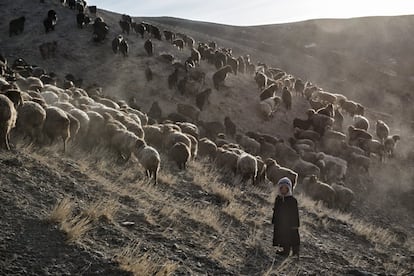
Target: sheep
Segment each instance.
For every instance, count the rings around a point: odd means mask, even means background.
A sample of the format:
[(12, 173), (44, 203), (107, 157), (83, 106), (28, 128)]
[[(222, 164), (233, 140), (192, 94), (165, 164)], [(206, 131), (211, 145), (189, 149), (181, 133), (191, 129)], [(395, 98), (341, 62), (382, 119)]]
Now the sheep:
[(288, 177), (291, 180), (292, 184), (292, 188), (293, 190), (296, 186), (298, 179), (298, 174), (294, 171), (288, 168), (280, 166), (274, 159), (270, 158), (269, 158), (265, 160), (266, 170), (266, 175), (267, 179), (275, 185), (276, 185), (279, 180), (284, 177)]
[(0, 94), (0, 139), (1, 139), (0, 143), (0, 147), (7, 150), (10, 150), (9, 140), (10, 138), (10, 131), (15, 127), (17, 118), (17, 112), (12, 101), (6, 96)]
[(316, 143), (320, 141), (321, 137), (321, 135), (313, 130), (304, 130), (297, 128), (295, 128), (293, 133), (295, 138), (298, 139), (309, 139)]
[(174, 33), (170, 31), (164, 30), (163, 33), (166, 41), (170, 41), (172, 44), (173, 39), (175, 39), (175, 33)]
[(128, 36), (131, 28), (131, 26), (130, 22), (121, 20), (119, 22), (120, 28), (121, 26), (122, 33), (126, 33)]
[(273, 84), (267, 87), (268, 88), (263, 89), (259, 96), (261, 101), (265, 100), (266, 99), (274, 96), (276, 91), (278, 90), (278, 86), (277, 84)]
[(364, 114), (365, 107), (360, 104), (350, 100), (341, 99), (338, 103), (342, 110), (346, 112), (352, 117), (356, 115), (364, 115)]
[(164, 149), (168, 150), (175, 144), (179, 142), (184, 143), (190, 150), (191, 148), (191, 140), (183, 133), (177, 131), (168, 126), (163, 126), (161, 128), (163, 135), (163, 145)]
[(81, 139), (86, 136), (88, 131), (90, 120), (87, 114), (87, 113), (82, 110), (75, 108), (72, 109), (67, 112), (69, 113), (73, 116), (79, 121), (80, 127), (78, 133), (78, 137)]
[(386, 138), (387, 139), (389, 135), (390, 131), (390, 130), (387, 124), (381, 120), (377, 120), (376, 125), (376, 135), (383, 144)]
[(215, 162), (217, 167), (221, 170), (229, 171), (235, 174), (237, 171), (237, 162), (239, 158), (239, 154), (233, 151), (227, 150), (220, 147), (217, 149)]
[(351, 152), (348, 158), (349, 158), (349, 164), (359, 169), (361, 168), (365, 170), (366, 173), (367, 171), (368, 173), (371, 162), (371, 160), (369, 157), (353, 152)]
[(148, 56), (153, 56), (154, 48), (154, 46), (151, 40), (152, 39), (147, 39), (144, 44), (144, 48)]
[(195, 46), (195, 42), (194, 38), (190, 37), (192, 36), (185, 35), (183, 38), (185, 43), (190, 49), (193, 48), (194, 44)]
[(207, 157), (213, 160), (215, 159), (217, 152), (217, 146), (214, 142), (209, 139), (204, 137), (199, 140), (198, 147), (198, 155), (202, 157)]
[(370, 157), (370, 154), (373, 153), (379, 156), (380, 161), (384, 161), (385, 154), (385, 150), (384, 143), (383, 145), (380, 141), (372, 139), (359, 139), (358, 144), (359, 147), (363, 149), (366, 153), (367, 156)]
[(339, 157), (334, 156), (320, 152), (319, 155), (321, 156), (325, 166), (323, 170), (324, 174), (324, 179), (329, 183), (340, 181), (344, 181), (345, 179), (346, 174), (348, 165), (346, 161)]
[(320, 181), (316, 175), (310, 175), (304, 179), (303, 184), (304, 191), (314, 200), (317, 201), (321, 201), (327, 205), (329, 208), (334, 207), (336, 196), (335, 190), (329, 185)]
[(49, 31), (53, 31), (57, 22), (57, 16), (55, 11), (53, 10), (49, 10), (47, 16), (45, 20), (44, 18), (43, 24), (45, 28), (45, 32), (48, 33)]
[(112, 49), (115, 55), (119, 50), (119, 47), (121, 42), (123, 38), (122, 35), (119, 35), (113, 39), (112, 42)]
[(139, 138), (132, 132), (122, 128), (114, 127), (112, 134), (109, 138), (109, 145), (112, 149), (116, 151), (120, 158), (121, 158), (126, 162), (131, 158), (131, 154), (135, 152), (137, 147), (139, 148), (145, 142)]
[(295, 118), (293, 121), (293, 128), (298, 128), (303, 130), (307, 130), (311, 128), (312, 123), (310, 119), (309, 118), (305, 120), (299, 118)]
[(308, 139), (297, 139), (293, 137), (291, 137), (288, 139), (288, 143), (289, 141), (291, 147), (297, 151), (298, 153), (302, 151), (315, 151), (315, 144), (312, 140)]
[(269, 120), (273, 115), (273, 114), (282, 101), (282, 99), (281, 98), (277, 96), (273, 96), (259, 103), (259, 110), (261, 115), (265, 120)]
[(140, 163), (144, 169), (145, 174), (149, 179), (153, 178), (155, 186), (157, 183), (157, 177), (160, 167), (161, 159), (159, 154), (157, 150), (154, 148), (143, 143), (138, 142), (135, 147), (134, 150), (134, 154), (138, 159)]
[(226, 116), (224, 119), (224, 123), (226, 134), (231, 135), (229, 136), (234, 137), (237, 131), (235, 123), (231, 120), (229, 116)]
[(189, 147), (185, 144), (181, 142), (177, 142), (179, 143), (176, 143), (169, 149), (168, 154), (169, 158), (175, 162), (180, 170), (186, 169), (186, 165), (189, 160), (190, 160), (191, 156), (191, 152)]
[(306, 112), (310, 121), (311, 119), (312, 125), (314, 130), (322, 136), (324, 135), (325, 131), (328, 127), (332, 127), (334, 123), (334, 119), (331, 117), (321, 114), (316, 113), (314, 110), (310, 109)]
[(275, 158), (281, 165), (289, 167), (293, 165), (298, 158), (298, 153), (288, 145), (284, 143), (286, 142), (282, 139), (275, 144), (275, 152), (274, 156)]
[(201, 111), (196, 107), (192, 105), (188, 104), (178, 103), (177, 106), (177, 112), (187, 117), (193, 122), (197, 122)]
[(147, 114), (150, 118), (157, 120), (161, 119), (162, 117), (162, 111), (159, 105), (158, 101), (154, 101), (151, 106)]
[(296, 93), (297, 94), (303, 96), (304, 96), (304, 88), (305, 88), (304, 84), (302, 80), (298, 78), (297, 80), (296, 78), (294, 85), (294, 89)]
[(329, 92), (321, 91), (317, 91), (313, 93), (312, 97), (313, 97), (317, 99), (321, 102), (325, 104), (335, 104), (337, 100), (336, 96)]
[(356, 128), (362, 129), (368, 131), (370, 125), (368, 119), (365, 117), (361, 115), (355, 115), (353, 118), (354, 122), (353, 126)]
[(14, 19), (9, 22), (9, 37), (11, 37), (13, 35), (17, 35), (21, 33), (23, 33), (24, 30), (25, 16), (21, 16), (20, 18)]
[(127, 56), (129, 51), (129, 47), (127, 41), (124, 39), (122, 39), (119, 46), (119, 50), (123, 55), (125, 57)]
[(329, 103), (331, 104), (329, 104), (324, 107), (320, 108), (316, 110), (316, 113), (319, 114), (325, 115), (333, 118), (334, 116), (334, 109), (333, 104)]
[(16, 130), (20, 131), (24, 134), (23, 139), (28, 136), (30, 139), (29, 143), (36, 142), (40, 137), (44, 122), (46, 118), (46, 112), (40, 104), (30, 101), (25, 101), (18, 109), (16, 124)]
[(256, 180), (258, 170), (257, 165), (257, 161), (255, 157), (247, 153), (243, 153), (238, 157), (237, 164), (237, 174), (241, 175), (242, 179), (242, 183), (246, 182), (248, 179), (252, 179), (252, 184), (255, 184), (255, 178)]
[(151, 146), (155, 147), (157, 150), (161, 150), (163, 147), (163, 139), (161, 127), (156, 125), (145, 125), (147, 126), (143, 126), (144, 135), (146, 143)]
[(4, 95), (8, 97), (13, 103), (14, 106), (16, 110), (21, 106), (23, 102), (22, 93), (21, 91), (13, 89), (9, 89), (4, 92)]
[(232, 68), (230, 65), (226, 65), (214, 73), (212, 77), (214, 86), (216, 90), (219, 90), (219, 85), (224, 82), (225, 79), (228, 73), (232, 72)]
[(267, 77), (264, 73), (260, 72), (256, 72), (255, 79), (254, 77), (256, 84), (257, 84), (259, 89), (262, 90), (263, 88), (267, 86)]
[(207, 89), (201, 92), (196, 95), (196, 106), (201, 110), (203, 110), (205, 106), (208, 102), (208, 100), (212, 92), (211, 88), (207, 88)]
[(172, 44), (178, 48), (179, 50), (183, 50), (184, 46), (184, 41), (181, 39), (176, 39), (172, 41)]
[(67, 115), (61, 108), (55, 107), (50, 106), (45, 108), (46, 113), (46, 117), (43, 126), (43, 132), (50, 140), (51, 145), (57, 137), (62, 138), (63, 144), (63, 152), (67, 151), (66, 150), (66, 145), (67, 141), (70, 137), (70, 120)]
[(254, 155), (258, 155), (260, 152), (260, 143), (253, 139), (243, 134), (237, 134), (235, 138), (236, 140), (243, 149), (247, 152)]
[(394, 155), (394, 151), (396, 144), (400, 139), (400, 136), (398, 135), (394, 135), (386, 138), (384, 142), (385, 152), (386, 156), (392, 158)]
[(345, 186), (333, 183), (331, 186), (335, 192), (335, 206), (342, 211), (347, 211), (355, 197), (355, 195), (353, 191), (349, 188), (345, 187)]
[(228, 57), (227, 60), (227, 65), (230, 65), (232, 68), (232, 73), (236, 75), (237, 75), (239, 65), (237, 59), (232, 57)]
[(370, 140), (373, 138), (371, 134), (364, 130), (355, 128), (354, 126), (350, 125), (348, 128), (348, 132), (349, 142), (350, 144), (355, 145), (355, 142), (358, 142), (359, 139), (363, 139)]
[(189, 134), (193, 136), (197, 139), (198, 139), (200, 135), (198, 127), (194, 124), (187, 122), (177, 122), (176, 125), (178, 125), (181, 130), (182, 133)]
[(205, 136), (206, 136), (211, 139), (212, 139), (217, 136), (218, 133), (225, 133), (225, 127), (222, 122), (217, 121), (213, 121), (205, 122), (200, 120), (198, 123), (202, 128), (204, 132)]
[(296, 161), (292, 166), (292, 170), (293, 170), (298, 173), (299, 180), (300, 182), (307, 176), (312, 175), (316, 175), (319, 179), (321, 171), (319, 167), (312, 163), (305, 161), (299, 156), (299, 157)]
[(109, 31), (109, 27), (108, 26), (103, 20), (101, 17), (97, 17), (94, 22), (93, 27), (93, 41), (98, 42), (100, 42), (104, 40)]
[(140, 34), (142, 39), (144, 38), (144, 36), (146, 29), (145, 25), (141, 23), (139, 24), (138, 24), (134, 22), (132, 23), (132, 27), (137, 34)]
[(89, 24), (90, 22), (90, 20), (89, 16), (85, 15), (85, 13), (81, 12), (79, 12), (76, 17), (77, 24), (78, 28), (83, 29), (84, 26)]
[(282, 91), (282, 101), (286, 109), (287, 110), (291, 110), (292, 106), (292, 95), (290, 91), (285, 87), (284, 87)]
[(323, 150), (324, 151), (329, 154), (336, 155), (340, 154), (342, 150), (342, 145), (346, 140), (346, 135), (340, 132), (334, 131), (330, 129), (327, 129), (323, 137), (321, 142)]

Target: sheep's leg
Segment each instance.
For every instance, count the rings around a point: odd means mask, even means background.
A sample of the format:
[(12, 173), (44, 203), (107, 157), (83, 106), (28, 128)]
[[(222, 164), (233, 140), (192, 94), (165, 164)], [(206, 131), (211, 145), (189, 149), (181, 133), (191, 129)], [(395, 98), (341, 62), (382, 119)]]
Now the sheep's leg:
[(157, 171), (156, 169), (153, 173), (154, 185), (158, 184), (157, 183)]

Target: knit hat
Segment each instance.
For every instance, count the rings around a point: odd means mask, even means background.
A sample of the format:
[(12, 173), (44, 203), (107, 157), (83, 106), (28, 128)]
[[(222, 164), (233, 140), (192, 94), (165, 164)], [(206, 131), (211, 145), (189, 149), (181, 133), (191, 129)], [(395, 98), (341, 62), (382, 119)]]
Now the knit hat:
[(291, 196), (292, 194), (292, 184), (291, 180), (287, 177), (284, 177), (280, 179), (277, 184), (278, 186), (278, 191), (280, 195), (280, 189), (282, 186), (286, 186), (288, 189), (289, 190), (287, 194), (283, 196)]

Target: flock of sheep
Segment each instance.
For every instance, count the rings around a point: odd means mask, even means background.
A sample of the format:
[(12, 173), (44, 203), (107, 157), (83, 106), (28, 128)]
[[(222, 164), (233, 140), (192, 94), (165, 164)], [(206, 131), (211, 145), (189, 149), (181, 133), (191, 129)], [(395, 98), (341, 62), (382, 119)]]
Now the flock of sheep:
[[(29, 143), (44, 145), (61, 138), (64, 151), (68, 141), (86, 148), (105, 147), (126, 161), (133, 155), (138, 159), (146, 174), (156, 183), (161, 160), (160, 153), (164, 154), (181, 169), (185, 169), (189, 161), (198, 158), (206, 158), (215, 164), (220, 170), (233, 176), (238, 175), (243, 183), (249, 180), (256, 186), (269, 181), (275, 184), (281, 177), (289, 177), (293, 184), (316, 200), (321, 200), (331, 207), (347, 209), (354, 197), (352, 190), (345, 186), (348, 167), (368, 171), (374, 154), (381, 161), (392, 157), (399, 135), (391, 135), (389, 127), (382, 121), (378, 120), (375, 125), (376, 140), (369, 132), (370, 122), (364, 115), (364, 107), (340, 94), (327, 92), (308, 81), (303, 81), (277, 68), (272, 68), (263, 63), (253, 64), (248, 55), (235, 57), (231, 49), (218, 47), (214, 41), (197, 43), (191, 36), (166, 30), (162, 31), (156, 26), (145, 22), (135, 23), (130, 16), (123, 15), (119, 23), (123, 33), (128, 35), (131, 29), (143, 38), (148, 36), (143, 46), (149, 57), (155, 54), (153, 39), (161, 41), (163, 34), (166, 41), (181, 51), (189, 49), (191, 55), (183, 62), (179, 62), (170, 54), (162, 54), (156, 57), (171, 64), (173, 71), (166, 80), (169, 88), (178, 90), (181, 94), (194, 96), (194, 104), (177, 103), (177, 112), (163, 116), (159, 103), (155, 100), (147, 114), (137, 108), (136, 103), (104, 97), (98, 87), (81, 88), (75, 84), (73, 76), (67, 76), (66, 81), (60, 82), (44, 69), (32, 66), (19, 59), (10, 65), (3, 57), (0, 62), (0, 127), (2, 148), (10, 150), (10, 139), (29, 139)], [(295, 118), (292, 123), (294, 134), (286, 141), (274, 135), (250, 131), (242, 134), (234, 122), (226, 115), (223, 122), (218, 121), (202, 122), (198, 117), (208, 103), (209, 95), (215, 90), (223, 89), (223, 84), (228, 74), (243, 74), (251, 76), (259, 89), (258, 110), (264, 120), (272, 120), (274, 112), (283, 107), (288, 113), (295, 99), (307, 99), (310, 108), (305, 112), (305, 118)], [(93, 41), (104, 41), (109, 28), (101, 17), (97, 17), (92, 24), (94, 28)], [(207, 62), (217, 70), (212, 76), (213, 88), (206, 87), (205, 73), (199, 67), (200, 62)], [(120, 34), (112, 42), (112, 50), (127, 55), (129, 46)], [(78, 2), (78, 27), (84, 27), (86, 1)], [(10, 34), (20, 34), (20, 29), (16, 31), (16, 23), (10, 22)], [(353, 117), (354, 123), (343, 127), (344, 116)], [(152, 80), (152, 69), (147, 66), (145, 73), (148, 82)], [(48, 15), (57, 16), (49, 11)]]

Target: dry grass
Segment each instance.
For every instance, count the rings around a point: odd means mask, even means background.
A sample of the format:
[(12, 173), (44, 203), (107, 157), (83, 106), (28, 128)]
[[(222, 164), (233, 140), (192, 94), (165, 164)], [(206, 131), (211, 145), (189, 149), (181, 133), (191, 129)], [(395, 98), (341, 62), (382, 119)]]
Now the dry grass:
[(396, 236), (388, 230), (371, 224), (367, 222), (354, 218), (351, 214), (347, 213), (343, 213), (339, 211), (326, 208), (320, 203), (318, 203), (304, 196), (300, 196), (298, 199), (300, 206), (306, 209), (311, 212), (315, 213), (318, 217), (323, 218), (322, 223), (325, 228), (329, 228), (330, 222), (325, 218), (330, 218), (341, 222), (350, 225), (356, 235), (362, 236), (371, 242), (376, 245), (381, 245), (386, 247), (392, 244), (397, 242)]
[(153, 258), (147, 253), (140, 255), (140, 241), (136, 241), (125, 247), (116, 258), (119, 263), (121, 268), (125, 270), (133, 273), (134, 275), (141, 276), (153, 275), (158, 276), (168, 276), (173, 274), (178, 268), (178, 264), (170, 261), (162, 261), (156, 258)]
[(93, 203), (88, 206), (83, 212), (84, 215), (90, 217), (93, 221), (97, 220), (101, 218), (104, 218), (109, 221), (113, 222), (115, 215), (119, 209), (119, 204), (116, 200), (112, 199), (110, 200), (100, 200)]
[(62, 221), (60, 225), (60, 229), (66, 233), (68, 241), (73, 242), (78, 241), (81, 237), (85, 235), (85, 233), (92, 229), (92, 221), (90, 217), (75, 216), (75, 217)]
[(225, 213), (233, 217), (242, 223), (245, 222), (248, 217), (248, 210), (245, 206), (240, 204), (235, 201), (231, 201), (229, 204), (222, 209), (224, 213)]
[(192, 206), (190, 205), (185, 208), (193, 220), (198, 221), (207, 225), (214, 229), (217, 232), (221, 234), (225, 232), (223, 231), (225, 230), (221, 221), (219, 212), (214, 208), (210, 206), (206, 207), (200, 206)]
[(68, 198), (63, 198), (60, 202), (56, 203), (56, 204), (52, 210), (48, 218), (49, 221), (56, 223), (60, 223), (65, 220), (66, 220), (71, 217), (73, 208), (74, 206), (73, 202)]

